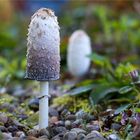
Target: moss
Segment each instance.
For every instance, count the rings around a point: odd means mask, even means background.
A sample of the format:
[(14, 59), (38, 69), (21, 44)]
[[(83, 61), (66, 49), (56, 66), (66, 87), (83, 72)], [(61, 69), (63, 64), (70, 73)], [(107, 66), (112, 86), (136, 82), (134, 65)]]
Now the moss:
[(80, 97), (71, 96), (67, 95), (63, 95), (65, 96), (58, 97), (53, 100), (53, 104), (57, 106), (61, 106), (62, 105), (69, 109), (71, 112), (76, 112), (76, 111), (81, 109), (84, 110), (84, 111), (89, 113), (90, 111), (91, 113), (91, 105), (90, 107), (88, 99)]
[(5, 103), (11, 103), (15, 101), (15, 98), (14, 97), (7, 94), (4, 94), (0, 96), (1, 97), (0, 101), (0, 105), (3, 105)]
[(38, 112), (35, 113), (31, 111), (32, 112), (29, 112), (28, 116), (29, 115), (27, 119), (22, 121), (22, 123), (30, 128), (34, 128), (32, 127), (35, 126), (38, 124), (39, 116)]

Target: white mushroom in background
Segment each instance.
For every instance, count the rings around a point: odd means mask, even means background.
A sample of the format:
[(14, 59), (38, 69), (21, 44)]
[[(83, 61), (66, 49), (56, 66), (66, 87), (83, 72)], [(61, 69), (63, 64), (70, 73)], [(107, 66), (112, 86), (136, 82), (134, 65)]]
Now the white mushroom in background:
[(76, 77), (80, 77), (84, 75), (88, 72), (90, 65), (91, 61), (90, 60), (87, 56), (92, 53), (91, 44), (89, 36), (82, 30), (78, 30), (74, 32), (71, 36), (69, 40), (68, 48), (67, 53), (67, 61), (68, 69), (71, 74)]

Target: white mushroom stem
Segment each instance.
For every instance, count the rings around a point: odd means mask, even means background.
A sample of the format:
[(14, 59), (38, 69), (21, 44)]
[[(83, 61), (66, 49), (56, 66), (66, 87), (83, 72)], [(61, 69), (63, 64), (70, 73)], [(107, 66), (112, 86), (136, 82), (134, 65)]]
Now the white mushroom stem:
[(48, 105), (49, 91), (49, 82), (40, 82), (40, 90), (39, 105), (39, 129), (45, 128), (48, 127), (48, 118), (49, 120), (48, 115), (49, 117), (48, 112), (49, 108)]

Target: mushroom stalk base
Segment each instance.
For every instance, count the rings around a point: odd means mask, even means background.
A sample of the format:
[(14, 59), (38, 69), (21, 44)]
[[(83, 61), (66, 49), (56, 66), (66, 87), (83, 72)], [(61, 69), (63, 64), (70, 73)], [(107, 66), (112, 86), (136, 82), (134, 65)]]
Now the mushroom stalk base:
[(48, 104), (49, 90), (49, 82), (40, 82), (40, 91), (39, 106), (39, 129), (42, 129), (48, 127), (48, 118), (49, 120), (48, 115), (48, 108), (49, 110)]

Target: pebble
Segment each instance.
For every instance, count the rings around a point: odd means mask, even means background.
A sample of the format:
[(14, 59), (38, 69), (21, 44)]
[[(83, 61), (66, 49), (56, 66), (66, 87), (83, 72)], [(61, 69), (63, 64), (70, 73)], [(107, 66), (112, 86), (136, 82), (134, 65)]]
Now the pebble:
[(39, 131), (35, 129), (30, 129), (27, 133), (28, 136), (38, 137), (39, 135)]
[(50, 117), (54, 116), (58, 117), (59, 115), (57, 110), (51, 107), (49, 109), (49, 115)]
[(52, 124), (56, 123), (57, 121), (58, 123), (58, 117), (54, 116), (50, 118), (49, 122)]
[(112, 123), (111, 128), (117, 131), (119, 131), (122, 126), (120, 124), (116, 123)]
[(8, 118), (5, 113), (0, 113), (0, 123), (4, 124), (7, 123), (8, 119)]
[[(13, 137), (12, 140), (19, 140), (19, 137)], [(24, 140), (24, 138), (20, 138), (20, 140)]]
[(32, 128), (34, 129), (39, 130), (39, 125), (36, 125)]
[(67, 131), (65, 127), (61, 126), (57, 127), (55, 127), (54, 126), (53, 131), (55, 135), (62, 133), (65, 133)]
[(17, 133), (16, 131), (16, 136), (22, 138), (26, 136), (24, 132), (22, 131), (18, 131)]
[(71, 121), (67, 120), (65, 122), (65, 126), (67, 129), (71, 129), (72, 123), (71, 125)]
[(70, 112), (66, 109), (64, 109), (61, 113), (61, 117), (64, 118), (69, 115), (70, 115)]
[(62, 140), (60, 136), (59, 135), (57, 135), (55, 136), (50, 140)]
[(49, 131), (48, 130), (44, 128), (45, 129), (41, 129), (39, 132), (39, 136), (41, 136), (46, 135), (44, 136), (50, 137)]
[(15, 96), (20, 97), (24, 95), (26, 91), (25, 91), (21, 85), (17, 85), (14, 89), (13, 94)]
[(58, 110), (59, 114), (61, 114), (65, 108), (65, 106), (63, 105), (59, 106), (54, 106), (52, 107), (57, 107), (57, 112)]
[(78, 119), (82, 119), (85, 114), (86, 113), (82, 110), (80, 110), (75, 114), (77, 118)]
[(47, 138), (49, 137), (45, 135), (40, 137), (39, 136), (39, 140), (50, 140)]
[(86, 136), (85, 134), (81, 133), (79, 135), (78, 133), (77, 140), (85, 140)]
[(66, 132), (64, 135), (63, 140), (76, 140), (77, 138), (77, 133), (73, 131), (69, 131), (71, 132)]
[(98, 124), (94, 124), (94, 125), (87, 124), (86, 127), (87, 131), (90, 132), (94, 130), (99, 131), (100, 128)]
[(109, 140), (120, 140), (119, 136), (116, 134), (111, 134), (107, 137), (108, 139)]
[(93, 131), (86, 136), (86, 140), (105, 140), (105, 138), (97, 131)]
[(67, 115), (65, 119), (68, 120), (76, 121), (74, 120), (76, 120), (76, 116), (72, 114), (68, 115)]
[(25, 139), (28, 140), (40, 140), (38, 138), (31, 136), (29, 136)]
[(3, 140), (12, 140), (13, 138), (11, 133), (2, 133)]
[(20, 138), (24, 138), (25, 137), (25, 133), (23, 131), (20, 131), (16, 132), (15, 136)]
[(86, 134), (86, 131), (80, 128), (74, 128), (70, 130), (73, 131), (77, 133), (77, 135), (81, 133)]
[(8, 131), (6, 127), (0, 125), (0, 131), (3, 132), (7, 132)]
[(65, 126), (65, 122), (63, 121), (57, 121), (56, 123), (55, 121), (55, 125), (60, 126)]
[(7, 128), (9, 132), (13, 132), (18, 131), (18, 127), (15, 125), (11, 126), (10, 126)]
[(79, 127), (82, 122), (82, 119), (78, 119), (72, 123), (72, 128), (74, 128)]

